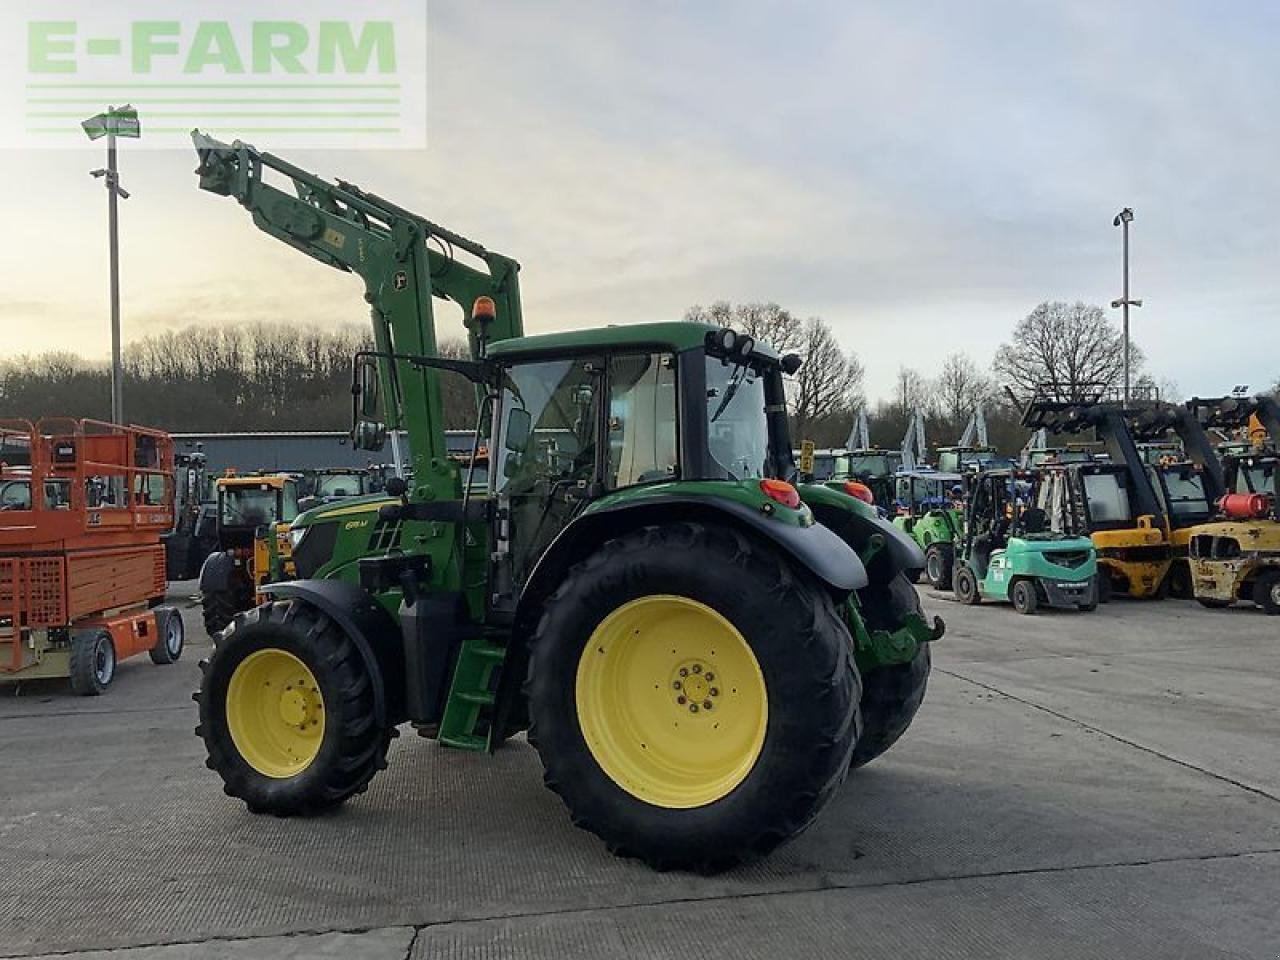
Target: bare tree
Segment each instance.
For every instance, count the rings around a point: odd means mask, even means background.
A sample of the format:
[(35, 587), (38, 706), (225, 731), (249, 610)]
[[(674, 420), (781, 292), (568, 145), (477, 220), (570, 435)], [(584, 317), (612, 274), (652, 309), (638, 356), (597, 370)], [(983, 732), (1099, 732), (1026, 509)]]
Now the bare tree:
[[(1098, 387), (1113, 388), (1123, 382), (1123, 338), (1119, 329), (1108, 320), (1101, 308), (1078, 301), (1072, 305), (1062, 302), (1043, 302), (1015, 327), (1010, 341), (998, 348), (993, 368), (1015, 389), (1028, 396), (1043, 389), (1057, 400), (1087, 400), (1096, 392)], [(1131, 369), (1136, 375), (1143, 362), (1143, 354), (1135, 347), (1130, 347)]]
[(940, 415), (950, 426), (959, 427), (965, 423), (978, 405), (983, 404), (993, 392), (993, 385), (968, 354), (957, 352), (949, 355), (944, 362), (942, 369), (932, 386), (933, 399)]
[(917, 409), (927, 409), (932, 406), (933, 396), (931, 386), (926, 378), (916, 370), (905, 366), (900, 366), (895, 383), (895, 394), (893, 403), (904, 417)]
[(805, 361), (795, 376), (791, 400), (791, 410), (796, 438), (806, 438), (820, 422), (837, 415), (849, 415), (854, 407), (864, 402), (863, 387), (865, 371), (856, 354), (843, 352), (828, 324), (820, 318), (812, 317), (803, 323), (799, 353)]
[(685, 320), (731, 328), (771, 347), (780, 353), (801, 352), (804, 338), (803, 325), (799, 319), (777, 304), (753, 302), (734, 305), (722, 300), (713, 302), (708, 308), (696, 304), (686, 312)]

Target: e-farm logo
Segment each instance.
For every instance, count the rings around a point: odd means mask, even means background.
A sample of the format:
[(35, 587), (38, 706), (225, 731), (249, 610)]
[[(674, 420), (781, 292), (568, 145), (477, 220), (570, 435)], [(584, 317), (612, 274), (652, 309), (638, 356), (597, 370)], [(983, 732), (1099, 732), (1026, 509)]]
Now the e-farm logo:
[(269, 148), (421, 148), (426, 146), (426, 0), (270, 0), (211, 3), (137, 0), (104, 4), (97, 0), (20, 0), (4, 4), (11, 19), (0, 33), (0, 147), (73, 147), (87, 142), (81, 122), (128, 103), (138, 112), (141, 137), (137, 146), (187, 149), (189, 131), (196, 126), (226, 139), (241, 138)]

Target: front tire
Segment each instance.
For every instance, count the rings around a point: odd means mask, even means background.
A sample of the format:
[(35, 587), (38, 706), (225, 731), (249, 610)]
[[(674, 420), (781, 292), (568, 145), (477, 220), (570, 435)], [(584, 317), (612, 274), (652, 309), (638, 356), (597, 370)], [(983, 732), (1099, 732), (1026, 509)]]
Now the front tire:
[(910, 662), (883, 667), (870, 671), (863, 676), (863, 693), (860, 704), (863, 728), (854, 750), (851, 765), (855, 769), (872, 761), (892, 747), (910, 726), (924, 699), (931, 668), (931, 653), (929, 644), (921, 643), (914, 658)]
[(249, 607), (251, 603), (245, 603), (235, 590), (215, 590), (202, 593), (202, 617), (207, 634), (215, 640), (232, 621), (236, 614)]
[(1014, 583), (1011, 593), (1011, 601), (1016, 612), (1023, 615), (1031, 615), (1036, 613), (1039, 605), (1035, 581), (1026, 579), (1020, 579)]
[(945, 589), (953, 582), (953, 548), (951, 544), (935, 542), (929, 546), (925, 554), (925, 571), (930, 584), (937, 589)]
[(222, 777), (226, 794), (243, 800), (252, 812), (282, 816), (315, 814), (334, 807), (363, 791), (376, 772), (383, 768), (392, 730), (376, 723), (373, 690), (374, 677), (359, 651), (338, 625), (323, 612), (304, 601), (294, 599), (263, 605), (240, 617), (223, 636), (212, 657), (201, 664), (203, 676), (199, 693), (200, 725), (197, 729), (209, 753), (206, 765)]
[(1255, 582), (1253, 594), (1255, 603), (1262, 608), (1267, 615), (1280, 615), (1280, 570), (1260, 575)]
[(185, 644), (185, 628), (180, 611), (173, 608), (159, 607), (155, 611), (157, 638), (149, 653), (150, 658), (155, 665), (167, 665), (177, 662), (181, 655)]
[(104, 628), (76, 635), (71, 643), (69, 679), (72, 692), (82, 696), (98, 696), (105, 692), (115, 678), (117, 659), (113, 640), (109, 631)]
[(981, 599), (978, 583), (975, 575), (967, 563), (955, 568), (953, 579), (953, 590), (959, 602), (968, 605), (977, 605)]
[(859, 677), (852, 656), (852, 640), (827, 593), (791, 567), (770, 547), (722, 526), (689, 523), (643, 528), (608, 543), (575, 567), (548, 603), (532, 642), (527, 688), (531, 724), (528, 736), (543, 761), (546, 785), (562, 797), (575, 824), (599, 836), (616, 855), (637, 857), (655, 868), (714, 872), (767, 852), (807, 827), (845, 778), (858, 734)]

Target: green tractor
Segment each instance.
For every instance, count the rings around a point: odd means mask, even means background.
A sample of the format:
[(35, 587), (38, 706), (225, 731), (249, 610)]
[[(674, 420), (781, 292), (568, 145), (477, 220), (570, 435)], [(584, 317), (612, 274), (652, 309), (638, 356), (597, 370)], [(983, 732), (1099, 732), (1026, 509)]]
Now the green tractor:
[[(236, 618), (202, 668), (199, 734), (227, 793), (257, 812), (282, 816), (322, 812), (365, 790), (403, 724), (451, 748), (489, 752), (524, 730), (575, 824), (601, 837), (612, 851), (659, 867), (713, 871), (767, 852), (807, 827), (851, 770), (882, 754), (905, 732), (922, 701), (941, 621), (926, 622), (911, 582), (924, 561), (917, 545), (859, 500), (824, 486), (795, 486), (783, 381), (800, 363), (730, 330), (678, 321), (524, 336), (515, 262), (350, 184), (329, 182), (242, 143), (228, 145), (196, 133), (201, 188), (239, 200), (259, 228), (327, 265), (359, 275), (372, 310), (375, 350), (357, 355), (353, 372), (353, 446), (370, 451), (406, 432), (412, 480), (388, 479), (390, 502), (317, 509), (298, 516), (289, 533), (298, 580), (264, 586), (270, 601)], [(471, 381), (479, 407), (470, 457), (448, 455), (440, 382), (447, 374)], [(439, 357), (432, 296), (468, 309), (469, 360)], [(492, 461), (484, 486), (475, 480), (482, 447)], [(293, 184), (292, 193), (263, 180), (267, 172)]]
[(952, 583), (955, 543), (961, 539), (965, 518), (961, 506), (964, 477), (960, 474), (926, 469), (903, 470), (896, 478), (898, 513), (893, 521), (894, 525), (913, 538), (925, 553), (924, 575), (932, 586), (938, 589), (949, 589)]
[(1091, 538), (1053, 533), (1047, 529), (1048, 518), (1045, 510), (1025, 505), (1033, 502), (1030, 476), (1014, 470), (993, 470), (968, 478), (964, 534), (957, 546), (953, 585), (957, 600), (968, 605), (987, 600), (1010, 602), (1019, 614), (1033, 614), (1042, 606), (1093, 612), (1098, 605), (1097, 558)]

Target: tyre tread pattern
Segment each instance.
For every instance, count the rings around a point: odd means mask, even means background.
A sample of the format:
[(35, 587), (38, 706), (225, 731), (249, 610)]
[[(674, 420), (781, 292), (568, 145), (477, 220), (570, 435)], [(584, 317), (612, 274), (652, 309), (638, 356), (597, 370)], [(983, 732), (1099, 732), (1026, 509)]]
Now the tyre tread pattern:
[[(601, 838), (615, 855), (640, 859), (658, 870), (679, 869), (711, 874), (763, 855), (806, 828), (843, 783), (862, 726), (858, 706), (862, 685), (852, 654), (852, 641), (828, 594), (802, 578), (776, 551), (739, 531), (696, 522), (644, 527), (611, 541), (573, 567), (547, 604), (533, 637), (525, 690), (530, 706), (529, 740), (543, 759), (545, 785), (563, 799), (575, 825)], [(575, 717), (544, 705), (563, 702), (563, 692), (557, 688), (555, 662), (566, 650), (558, 641), (566, 614), (595, 592), (644, 583), (646, 565), (663, 556), (697, 557), (697, 568), (736, 578), (759, 578), (780, 621), (794, 626), (788, 640), (805, 649), (796, 661), (822, 665), (823, 672), (807, 681), (812, 701), (828, 706), (813, 713), (829, 720), (825, 726), (811, 730), (807, 742), (811, 755), (802, 763), (808, 781), (786, 784), (786, 803), (752, 807), (753, 821), (727, 841), (722, 834), (713, 842), (688, 842), (680, 851), (656, 842), (615, 808), (584, 793), (582, 780), (602, 777), (584, 744), (577, 756), (562, 756), (551, 744), (565, 742), (566, 735), (581, 738)], [(710, 811), (730, 798), (732, 794), (699, 811)], [(583, 755), (591, 764), (584, 770)]]
[[(225, 794), (243, 800), (252, 812), (288, 816), (311, 816), (324, 812), (365, 791), (374, 774), (386, 767), (386, 754), (396, 730), (379, 726), (374, 719), (374, 698), (365, 663), (357, 647), (325, 613), (301, 600), (291, 599), (270, 603), (236, 615), (211, 660), (201, 661), (202, 686), (195, 696), (200, 708), (200, 725), (195, 731), (204, 740), (208, 754), (206, 766), (223, 777)], [(281, 781), (260, 775), (242, 759), (229, 734), (223, 704), (215, 702), (224, 696), (234, 666), (222, 668), (218, 658), (233, 656), (242, 645), (249, 644), (249, 651), (273, 645), (272, 637), (287, 636), (296, 647), (307, 649), (311, 656), (304, 658), (324, 690), (326, 725), (325, 742), (312, 766), (294, 777)]]

